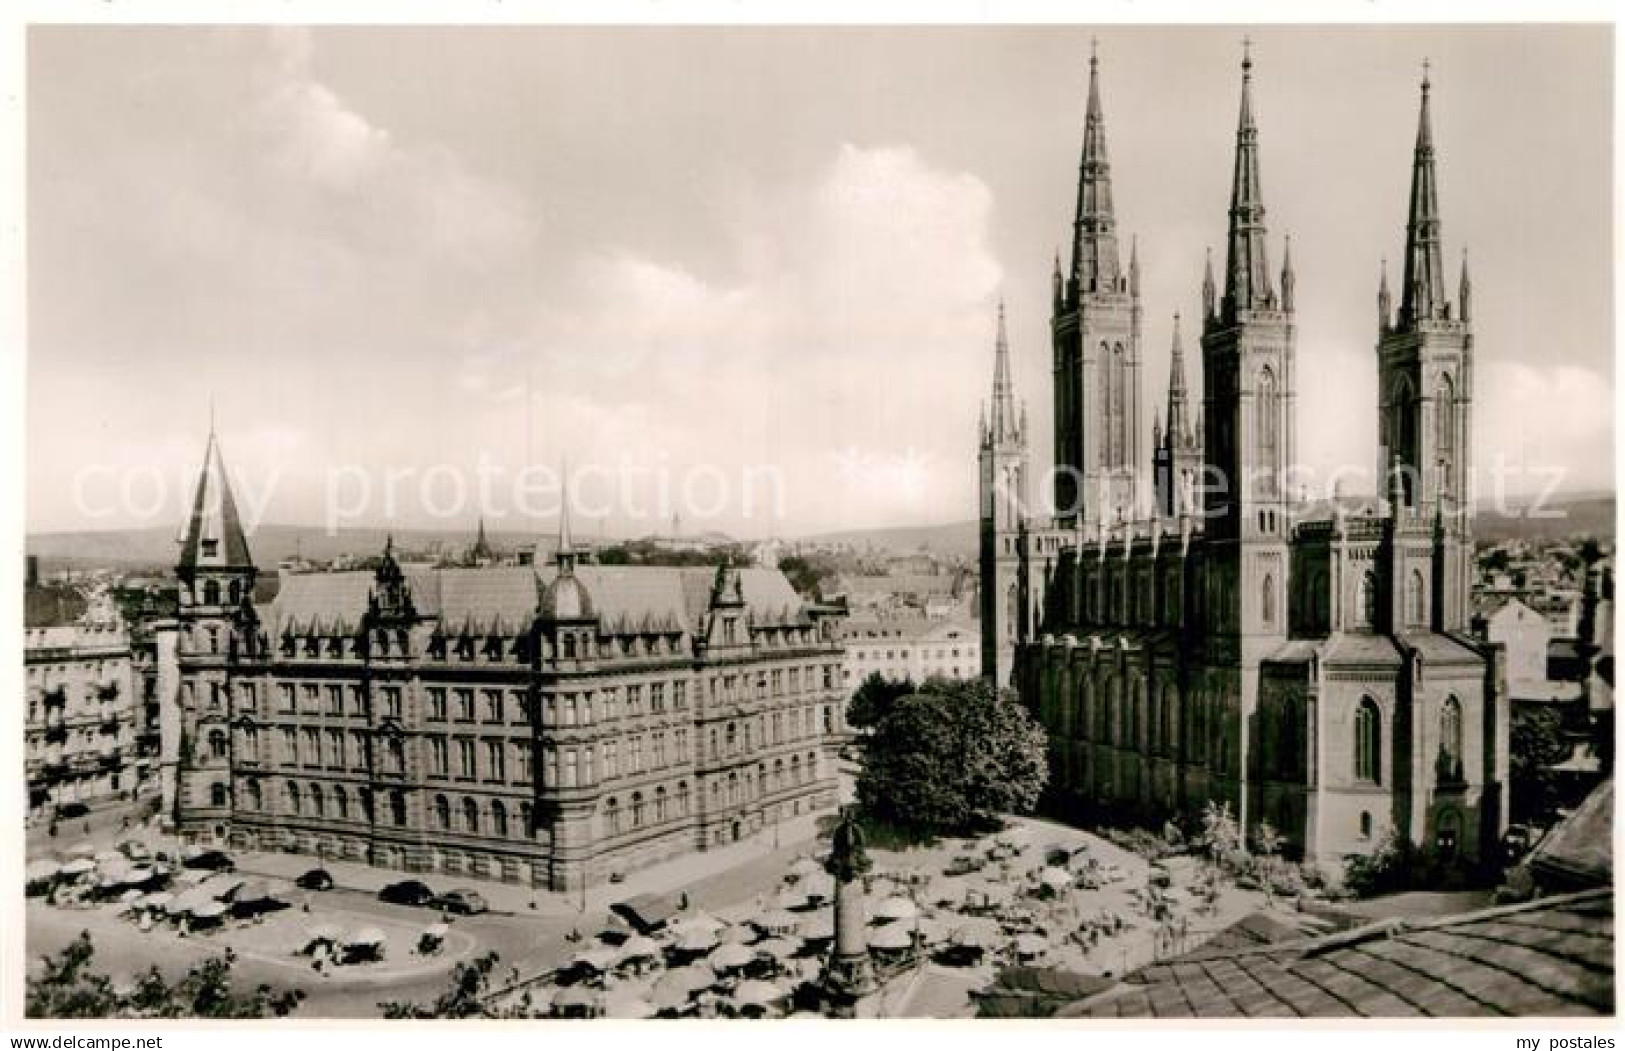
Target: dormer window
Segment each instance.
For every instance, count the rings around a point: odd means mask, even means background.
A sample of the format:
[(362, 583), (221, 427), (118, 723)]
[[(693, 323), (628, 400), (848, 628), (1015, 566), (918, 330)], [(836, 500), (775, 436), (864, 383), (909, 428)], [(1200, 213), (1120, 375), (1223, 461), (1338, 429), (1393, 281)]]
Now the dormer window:
[(218, 552), (218, 540), (213, 538), (205, 538), (200, 541), (200, 549), (202, 557), (211, 558), (216, 557)]

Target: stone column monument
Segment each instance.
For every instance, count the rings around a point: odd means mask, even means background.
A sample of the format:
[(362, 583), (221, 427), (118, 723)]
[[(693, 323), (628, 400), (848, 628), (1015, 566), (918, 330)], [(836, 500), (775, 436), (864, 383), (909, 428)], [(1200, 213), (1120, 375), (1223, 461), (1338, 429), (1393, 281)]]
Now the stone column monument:
[(874, 991), (876, 983), (867, 945), (864, 877), (872, 866), (856, 816), (856, 807), (844, 807), (840, 823), (834, 832), (831, 851), (824, 868), (834, 879), (834, 945), (826, 963), (823, 981), (824, 991), (832, 1007), (839, 1012), (850, 1011), (858, 999)]

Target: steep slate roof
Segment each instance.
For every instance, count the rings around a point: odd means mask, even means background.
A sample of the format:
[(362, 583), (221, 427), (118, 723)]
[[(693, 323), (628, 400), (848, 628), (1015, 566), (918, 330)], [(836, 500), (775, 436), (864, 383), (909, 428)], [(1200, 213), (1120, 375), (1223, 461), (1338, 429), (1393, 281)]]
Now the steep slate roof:
[[(536, 614), (539, 589), (556, 576), (555, 567), (499, 566), (479, 568), (404, 568), (416, 610), (426, 617), (439, 618), (446, 630), (523, 632)], [(608, 566), (581, 565), (574, 572), (587, 589), (606, 630), (697, 631), (709, 606), (715, 568), (703, 567)], [(291, 574), (268, 610), (261, 610), (263, 620), (275, 631), (341, 624), (354, 629), (365, 612), (374, 581), (372, 571)], [(749, 568), (738, 570), (742, 595), (755, 623), (781, 623), (797, 618), (803, 603), (782, 573), (776, 570)]]
[(1537, 846), (1529, 858), (1528, 865), (1538, 885), (1550, 889), (1571, 889), (1612, 884), (1613, 807), (1613, 782), (1611, 777), (1596, 787), (1578, 807), (1558, 824)]
[[(219, 442), (211, 429), (204, 461), (186, 531), (182, 541), (179, 564), (184, 570), (200, 567), (225, 568), (247, 568), (253, 565), (246, 539), (221, 456)], [(204, 541), (216, 541), (212, 555), (205, 550)]]
[(1205, 947), (1189, 955), (1141, 969), (1109, 993), (1065, 1009), (1061, 1014), (1088, 1017), (1415, 1017), (1606, 1015), (1614, 1010), (1613, 890), (1605, 888), (1436, 920), (1408, 923), (1389, 921), (1313, 940), (1212, 952)]

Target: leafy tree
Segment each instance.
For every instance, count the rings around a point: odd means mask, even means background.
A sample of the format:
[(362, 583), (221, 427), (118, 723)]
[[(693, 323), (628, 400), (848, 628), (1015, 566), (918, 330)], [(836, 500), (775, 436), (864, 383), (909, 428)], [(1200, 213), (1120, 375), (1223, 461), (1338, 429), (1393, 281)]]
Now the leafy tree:
[(1238, 824), (1227, 801), (1208, 800), (1202, 815), (1202, 830), (1198, 840), (1199, 845), (1207, 852), (1214, 868), (1235, 873), (1245, 866), (1245, 854), (1242, 837)]
[(800, 555), (792, 555), (780, 559), (778, 566), (798, 593), (804, 597), (820, 601), (822, 595), (822, 588), (825, 581), (836, 575), (836, 568), (825, 559)]
[(27, 981), (25, 1012), (29, 1017), (52, 1018), (194, 1018), (233, 1019), (279, 1017), (292, 1013), (305, 996), (301, 990), (275, 992), (263, 983), (243, 997), (232, 990), (231, 973), (236, 957), (228, 948), (226, 955), (208, 960), (191, 968), (178, 982), (170, 984), (154, 966), (138, 979), (132, 990), (118, 990), (110, 978), (90, 969), (95, 949), (86, 931), (55, 956), (45, 956), (39, 973)]
[(880, 718), (866, 744), (856, 792), (865, 813), (902, 827), (944, 833), (965, 832), (990, 825), (999, 814), (1031, 811), (1048, 779), (1045, 733), (1009, 691), (998, 692), (988, 681), (952, 682), (933, 680), (911, 695), (900, 698)]
[(491, 991), (492, 974), (500, 958), (496, 952), (490, 952), (474, 960), (457, 963), (452, 972), (448, 989), (430, 1004), (418, 1004), (407, 1002), (385, 1002), (378, 1004), (386, 1019), (460, 1018), (495, 1018), (509, 1016), (490, 1007), (486, 1000)]
[(1560, 714), (1547, 707), (1532, 708), (1515, 708), (1512, 715), (1509, 739), (1510, 765), (1510, 811), (1514, 821), (1546, 824), (1553, 817), (1560, 801), (1557, 781), (1550, 768), (1570, 756), (1571, 745), (1564, 735)]
[(900, 698), (914, 694), (916, 688), (910, 679), (897, 682), (885, 678), (878, 672), (871, 672), (855, 692), (848, 706), (847, 724), (855, 728), (867, 728), (875, 726)]

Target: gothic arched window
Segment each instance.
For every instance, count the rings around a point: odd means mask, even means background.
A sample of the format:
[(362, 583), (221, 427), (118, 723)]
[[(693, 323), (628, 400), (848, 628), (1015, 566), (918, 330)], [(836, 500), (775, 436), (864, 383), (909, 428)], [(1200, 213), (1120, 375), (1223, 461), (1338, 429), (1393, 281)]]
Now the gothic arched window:
[(1114, 402), (1112, 394), (1113, 382), (1112, 356), (1109, 345), (1102, 341), (1099, 350), (1098, 379), (1098, 396), (1103, 424), (1097, 445), (1098, 466), (1107, 467), (1113, 464), (1109, 447), (1114, 410)]
[(1463, 731), (1463, 721), (1461, 705), (1456, 697), (1451, 696), (1446, 701), (1441, 712), (1440, 723), (1439, 765), (1438, 775), (1441, 782), (1456, 782), (1462, 779)]
[(340, 819), (349, 819), (349, 806), (348, 793), (343, 785), (336, 785), (333, 792), (334, 816)]
[(228, 796), (226, 785), (220, 782), (215, 782), (210, 785), (210, 806), (217, 808), (221, 808), (227, 806)]
[(1006, 605), (1007, 635), (1010, 640), (1014, 640), (1017, 636), (1017, 631), (1019, 623), (1019, 598), (1016, 584), (1011, 584), (1008, 589)]
[(500, 800), (494, 800), (491, 805), (491, 820), (493, 835), (506, 838), (508, 834), (508, 819), (506, 805)]
[(1437, 458), (1444, 463), (1446, 472), (1453, 467), (1455, 449), (1455, 426), (1454, 385), (1449, 375), (1441, 375), (1435, 399), (1434, 411), (1435, 415), (1435, 441)]
[(1354, 773), (1357, 780), (1375, 783), (1381, 782), (1381, 718), (1379, 709), (1373, 700), (1368, 697), (1362, 699), (1356, 709), (1354, 727)]
[(1276, 495), (1277, 488), (1281, 437), (1280, 426), (1279, 395), (1276, 378), (1272, 370), (1266, 366), (1259, 372), (1255, 397), (1255, 440), (1257, 453), (1255, 467), (1263, 471), (1259, 476), (1260, 496), (1271, 497)]
[(253, 811), (259, 811), (263, 809), (263, 795), (260, 783), (257, 779), (249, 779), (245, 784), (248, 808)]
[(312, 814), (318, 817), (325, 816), (325, 794), (320, 784), (312, 784), (310, 791), (310, 801)]
[(479, 814), (477, 801), (471, 797), (465, 797), (462, 804), (463, 814), (463, 821), (466, 831), (473, 833), (479, 831)]
[(1267, 626), (1273, 626), (1276, 614), (1276, 604), (1275, 587), (1272, 574), (1266, 574), (1261, 583), (1260, 602), (1261, 616), (1263, 623)]
[(403, 826), (407, 824), (407, 815), (406, 800), (404, 794), (401, 790), (391, 790), (389, 797), (389, 804), (392, 823), (397, 826)]
[(1422, 573), (1418, 570), (1413, 570), (1409, 578), (1406, 597), (1407, 619), (1409, 626), (1420, 627), (1426, 625), (1426, 591)]
[(450, 828), (451, 821), (449, 800), (443, 795), (437, 794), (433, 801), (433, 806), (436, 827), (443, 830)]
[(1362, 621), (1365, 626), (1374, 627), (1377, 621), (1377, 583), (1375, 573), (1369, 570), (1364, 573), (1361, 581), (1359, 598)]

